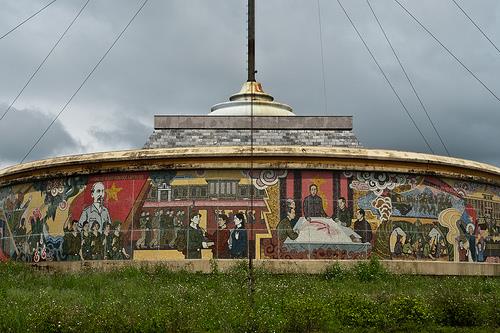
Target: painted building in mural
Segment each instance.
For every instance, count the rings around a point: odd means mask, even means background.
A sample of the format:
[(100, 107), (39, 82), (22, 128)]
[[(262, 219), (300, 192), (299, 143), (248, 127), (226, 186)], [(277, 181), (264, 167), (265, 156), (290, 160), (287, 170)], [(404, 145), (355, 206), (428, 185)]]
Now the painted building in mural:
[[(288, 168), (215, 168), (213, 163), (203, 167), (167, 168), (145, 162), (141, 171), (117, 171), (101, 173), (68, 172), (66, 176), (52, 177), (56, 172), (44, 171), (45, 177), (34, 177), (29, 181), (11, 181), (0, 189), (0, 257), (4, 260), (35, 262), (43, 261), (120, 260), (243, 258), (250, 256), (259, 259), (359, 259), (374, 255), (386, 259), (474, 262), (498, 262), (500, 257), (500, 187), (490, 183), (433, 174), (347, 169), (338, 167), (342, 162), (331, 161), (330, 166), (324, 163), (308, 168), (298, 165)], [(0, 176), (5, 184), (10, 171)], [(298, 159), (306, 159), (308, 155), (303, 153)], [(121, 163), (127, 165), (125, 158)]]

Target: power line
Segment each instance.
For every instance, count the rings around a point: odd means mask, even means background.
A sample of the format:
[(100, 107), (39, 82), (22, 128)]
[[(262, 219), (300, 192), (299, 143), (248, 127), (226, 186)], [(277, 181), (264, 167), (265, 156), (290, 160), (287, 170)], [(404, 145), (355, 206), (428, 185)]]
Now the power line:
[(500, 50), (495, 44), (486, 34), (467, 13), (456, 1), (457, 0), (452, 0), (453, 2), (462, 12), (471, 22), (481, 33), (489, 42), (500, 54)]
[(417, 92), (416, 89), (402, 63), (389, 38), (384, 29), (373, 8), (369, 0), (366, 1), (371, 11), (374, 16), (377, 23), (381, 30), (393, 53), (397, 61), (405, 76), (413, 91), (418, 100), (428, 119), (445, 150), (448, 156), (450, 156), (448, 149), (444, 142), (428, 112), (420, 96)]
[(0, 37), (0, 41), (2, 39), (14, 31), (32, 18), (34, 17), (52, 4), (58, 0), (52, 0), (51, 2), (44, 6), (36, 12), (21, 22), (6, 33)]
[(19, 163), (23, 163), (36, 146), (42, 139), (62, 113), (66, 110), (67, 107), (78, 93), (95, 71), (108, 54), (125, 32), (149, 0), (145, 0), (132, 17), (107, 50), (88, 74), (83, 81), (70, 98), (42, 134), (36, 141), (33, 145), (25, 155)]
[(408, 15), (424, 29), (427, 33), (447, 51), (455, 60), (475, 78), (494, 98), (500, 102), (500, 98), (476, 75), (458, 58), (433, 34), (410, 12), (397, 0), (394, 0)]
[(325, 69), (324, 56), (323, 43), (322, 32), (321, 11), (320, 2), (321, 1), (317, 0), (318, 18), (319, 31), (320, 45), (321, 59), (322, 69), (323, 89), (324, 96), (325, 110), (326, 115), (328, 112), (328, 105), (326, 87)]
[(5, 111), (0, 118), (0, 122), (11, 109), (14, 104), (18, 99), (33, 79), (59, 44), (69, 30), (73, 25), (88, 4), (90, 0), (87, 0), (85, 4), (82, 7), (74, 18), (62, 34), (42, 61), (33, 73), (14, 99), (9, 105)]
[(379, 63), (365, 41), (356, 27), (354, 23), (351, 19), (349, 15), (339, 0), (336, 0), (354, 29), (360, 39), (368, 52), (374, 61), (395, 95), (403, 108), (410, 119), (412, 123), (417, 130), (427, 146), (430, 151), (434, 154), (434, 152), (429, 143), (418, 126), (405, 105), (399, 95), (390, 81)]

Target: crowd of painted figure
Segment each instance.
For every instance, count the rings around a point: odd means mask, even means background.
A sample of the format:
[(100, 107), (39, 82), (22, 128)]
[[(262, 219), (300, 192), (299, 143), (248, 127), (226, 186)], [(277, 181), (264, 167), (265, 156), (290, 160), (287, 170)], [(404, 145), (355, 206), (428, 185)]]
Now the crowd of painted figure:
[(217, 230), (210, 233), (199, 226), (203, 216), (198, 211), (192, 212), (189, 218), (189, 224), (185, 225), (185, 210), (161, 209), (157, 209), (152, 213), (145, 211), (141, 212), (139, 219), (139, 237), (135, 245), (135, 249), (175, 249), (182, 252), (187, 259), (198, 259), (202, 257), (202, 249), (211, 249), (214, 258), (243, 258), (247, 257), (248, 235), (245, 226), (245, 221), (254, 219), (252, 214), (239, 212), (231, 216), (235, 227), (231, 229), (227, 228), (231, 218), (221, 211), (215, 211), (215, 216), (217, 223)]
[(458, 251), (459, 257), (459, 261), (480, 262), (485, 261), (485, 241), (484, 237), (480, 237), (481, 233), (480, 230), (477, 234), (475, 231), (475, 227), (473, 224), (469, 224), (464, 227), (461, 224), (461, 228), (465, 230), (465, 239), (459, 239), (459, 247)]
[(67, 219), (64, 224), (62, 242), (57, 241), (58, 237), (52, 237), (47, 235), (46, 217), (42, 218), (38, 210), (36, 210), (30, 219), (31, 229), (30, 233), (26, 232), (25, 220), (23, 217), (13, 230), (14, 235), (15, 247), (12, 256), (13, 260), (36, 262), (43, 260), (80, 260), (125, 259), (130, 258), (123, 246), (123, 235), (121, 231), (121, 223), (117, 221), (113, 225), (109, 223), (105, 223), (102, 231), (99, 222), (93, 221), (91, 226), (90, 221), (85, 221), (80, 225), (78, 220), (73, 220)]
[(12, 230), (14, 236), (12, 240), (15, 248), (12, 252), (12, 259), (22, 261), (33, 261), (37, 262), (41, 260), (45, 260), (49, 254), (47, 253), (46, 242), (43, 231), (46, 218), (42, 218), (41, 213), (39, 209), (35, 209), (29, 219), (29, 223), (31, 227), (31, 232), (28, 233), (26, 227), (26, 218), (22, 216)]
[(443, 257), (448, 257), (449, 254), (452, 254), (453, 248), (446, 242), (445, 237), (447, 230), (439, 225), (437, 222), (433, 223), (429, 232), (428, 227), (424, 228), (418, 220), (414, 225), (414, 231), (405, 231), (402, 229), (406, 227), (400, 223), (395, 223), (391, 236), (395, 238), (395, 241), (391, 250), (391, 254), (392, 258), (411, 259), (409, 258), (420, 259), (437, 259)]
[(79, 220), (70, 220), (70, 214), (63, 227), (64, 232), (62, 253), (69, 260), (104, 260), (108, 259), (113, 260), (128, 259), (129, 255), (126, 251), (124, 246), (123, 235), (121, 232), (121, 223), (118, 221), (112, 222), (110, 215), (107, 209), (104, 205), (105, 185), (101, 182), (97, 182), (93, 184), (91, 191), (92, 204), (84, 208), (80, 216)]
[(214, 257), (221, 259), (228, 258), (246, 258), (248, 253), (248, 235), (245, 226), (245, 215), (242, 213), (237, 213), (233, 215), (234, 228), (229, 230), (227, 227), (228, 220), (228, 216), (222, 213), (218, 214), (217, 219), (218, 228), (214, 233), (210, 234), (206, 233), (199, 225), (202, 214), (196, 213), (191, 215), (189, 226), (179, 231), (175, 240), (175, 244), (176, 248), (184, 253), (187, 259), (198, 259), (202, 257), (201, 253), (201, 249), (211, 248)]
[[(429, 232), (424, 232), (420, 231), (414, 232), (404, 232), (401, 227), (397, 225), (392, 232), (397, 239), (391, 252), (392, 258), (410, 259), (408, 258), (423, 259), (430, 259), (434, 260), (442, 257), (446, 257), (452, 260), (453, 256), (453, 246), (447, 242), (445, 237), (447, 230), (436, 221), (433, 223)], [(481, 237), (481, 232), (475, 233), (475, 226), (472, 224), (463, 225), (460, 223), (459, 227), (463, 230), (463, 235), (457, 238), (458, 246), (458, 255), (459, 261), (474, 262), (484, 262), (486, 258), (485, 248), (486, 244), (485, 237)]]
[(102, 230), (98, 222), (94, 221), (91, 226), (88, 221), (84, 221), (80, 229), (78, 222), (75, 220), (70, 222), (66, 222), (63, 229), (65, 233), (63, 238), (62, 251), (67, 260), (104, 260), (108, 259), (113, 260), (128, 259), (129, 255), (126, 251), (123, 245), (123, 235), (121, 232), (121, 222), (116, 222), (112, 224), (106, 223)]
[(410, 210), (413, 209), (414, 213), (423, 215), (436, 216), (442, 211), (453, 206), (450, 196), (442, 193), (435, 194), (429, 191), (430, 192), (423, 192), (416, 194), (411, 194), (404, 196), (405, 197), (400, 196), (399, 200), (394, 200), (392, 201), (408, 205), (409, 210), (402, 209), (400, 211), (404, 216)]
[[(14, 260), (32, 261), (37, 262), (41, 260), (96, 260), (111, 259), (116, 260), (129, 258), (129, 254), (125, 250), (120, 221), (112, 222), (108, 210), (104, 205), (105, 185), (101, 182), (95, 182), (91, 190), (92, 204), (84, 208), (78, 220), (73, 220), (69, 213), (63, 227), (64, 235), (60, 237), (54, 237), (49, 235), (47, 223), (48, 215), (43, 218), (39, 208), (35, 208), (30, 218), (31, 232), (27, 235), (24, 216), (13, 230), (15, 247), (13, 255)], [(18, 211), (24, 212), (24, 209)]]
[[(21, 207), (22, 197), (9, 211), (14, 212), (8, 220), (19, 221), (12, 229), (12, 239), (15, 249), (11, 259), (28, 261), (51, 260), (113, 260), (128, 259), (130, 249), (169, 249), (181, 251), (187, 259), (202, 258), (202, 249), (211, 249), (214, 258), (244, 258), (248, 256), (249, 235), (245, 227), (246, 223), (252, 224), (256, 222), (255, 213), (240, 211), (228, 213), (224, 211), (214, 211), (218, 229), (206, 231), (199, 226), (203, 216), (197, 211), (167, 208), (143, 209), (131, 230), (122, 233), (120, 221), (112, 222), (110, 215), (104, 204), (105, 188), (103, 182), (95, 182), (90, 190), (93, 203), (83, 209), (78, 220), (71, 219), (71, 213), (63, 224), (64, 235), (60, 237), (52, 237), (48, 235), (47, 216), (43, 217), (39, 209), (34, 209), (29, 221), (31, 225), (31, 233), (26, 233), (26, 218), (22, 216), (29, 202)], [(391, 256), (421, 259), (427, 258), (434, 259), (447, 256), (452, 257), (453, 247), (445, 240), (446, 230), (442, 230), (437, 221), (433, 227), (415, 232), (419, 222), (411, 227), (395, 225), (388, 232), (393, 234), (395, 241), (391, 246)], [(333, 215), (328, 217), (324, 210), (322, 198), (318, 194), (318, 185), (312, 184), (309, 188), (309, 195), (305, 197), (302, 203), (303, 217), (310, 221), (315, 217), (330, 218), (344, 227), (350, 228), (360, 237), (352, 240), (364, 243), (374, 243), (371, 226), (365, 217), (365, 211), (359, 208), (353, 212), (347, 207), (345, 198), (339, 198)], [(472, 224), (463, 224), (461, 239), (457, 239), (459, 261), (484, 261), (486, 243)], [(287, 199), (283, 218), (276, 227), (277, 238), (282, 242), (297, 239), (301, 230), (293, 229), (298, 219), (296, 212), (296, 202), (292, 199)], [(446, 196), (433, 195), (432, 193), (422, 193), (405, 198), (405, 202), (414, 200), (418, 211), (431, 214), (434, 206), (442, 209), (451, 205)], [(431, 205), (432, 200), (436, 200), (436, 204)], [(228, 227), (233, 221), (234, 227)]]
[[(217, 230), (210, 233), (200, 227), (201, 214), (197, 212), (192, 212), (189, 219), (189, 225), (185, 226), (185, 212), (181, 210), (175, 211), (171, 209), (157, 209), (153, 213), (142, 211), (139, 220), (139, 230), (140, 236), (135, 244), (135, 249), (175, 249), (180, 251), (189, 259), (202, 258), (202, 249), (211, 249), (214, 258), (246, 258), (248, 253), (248, 234), (245, 228), (246, 222), (252, 223), (256, 220), (252, 214), (239, 212), (229, 216), (220, 211), (216, 211)], [(365, 211), (359, 208), (356, 212), (356, 221), (352, 222), (351, 214), (346, 204), (345, 198), (340, 198), (338, 202), (339, 207), (333, 219), (344, 226), (351, 227), (360, 237), (357, 241), (369, 244), (372, 240), (372, 228), (365, 218)], [(289, 198), (286, 202), (286, 216), (277, 226), (277, 235), (282, 242), (289, 238), (293, 240), (297, 238), (300, 233), (292, 228), (297, 223), (295, 202)], [(316, 217), (326, 217), (323, 207), (322, 200), (317, 194), (317, 186), (313, 184), (310, 188), (310, 195), (303, 200), (304, 217), (310, 219)], [(228, 225), (232, 220), (234, 227), (229, 230)]]
[(157, 209), (152, 214), (148, 211), (145, 210), (141, 212), (138, 225), (140, 236), (136, 243), (136, 249), (171, 248), (175, 248), (175, 241), (179, 232), (182, 228), (186, 217), (184, 210), (162, 209)]

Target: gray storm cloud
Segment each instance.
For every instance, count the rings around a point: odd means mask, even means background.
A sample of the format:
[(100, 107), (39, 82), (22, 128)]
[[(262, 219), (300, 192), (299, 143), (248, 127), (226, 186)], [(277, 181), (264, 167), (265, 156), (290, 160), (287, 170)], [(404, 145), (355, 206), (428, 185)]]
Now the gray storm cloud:
[[(42, 158), (66, 152), (132, 148), (142, 147), (152, 129), (153, 114), (207, 114), (212, 105), (224, 101), (241, 86), (246, 77), (245, 42), (246, 1), (222, 0), (180, 0), (158, 1), (151, 0), (61, 117), (30, 158)], [(356, 134), (365, 147), (428, 152), (425, 145), (335, 1), (320, 1), (321, 7), (326, 86), (328, 107), (325, 111), (316, 1), (296, 0), (257, 0), (257, 78), (277, 100), (292, 105), (297, 115), (353, 115)], [(500, 130), (500, 104), (391, 0), (372, 0), (371, 2), (450, 151), (454, 156), (500, 165)], [(135, 0), (92, 1), (16, 104), (17, 114), (0, 122), (2, 131), (1, 156), (3, 164), (14, 163), (36, 138), (36, 134), (61, 108), (141, 3)], [(51, 7), (0, 42), (0, 104), (7, 106), (82, 5), (84, 1), (57, 1)], [(411, 11), (496, 93), (500, 96), (500, 55), (450, 1), (401, 1)], [(343, 1), (344, 5), (436, 152), (441, 155), (444, 151), (414, 96), (364, 0)], [(495, 0), (474, 1), (462, 0), (461, 4), (489, 35), (496, 44), (500, 46), (500, 3)], [(8, 1), (0, 3), (0, 33), (7, 30), (42, 6), (47, 1)]]
[[(0, 166), (4, 167), (8, 165), (19, 163), (45, 129), (45, 128), (52, 120), (49, 116), (35, 109), (13, 109), (0, 123), (0, 131), (2, 139), (0, 142)], [(51, 131), (44, 137), (39, 146), (35, 148), (27, 161), (62, 154), (67, 154), (82, 151), (83, 147), (78, 141), (74, 139), (61, 123), (55, 123)], [(1, 109), (5, 109), (8, 105), (0, 104)]]

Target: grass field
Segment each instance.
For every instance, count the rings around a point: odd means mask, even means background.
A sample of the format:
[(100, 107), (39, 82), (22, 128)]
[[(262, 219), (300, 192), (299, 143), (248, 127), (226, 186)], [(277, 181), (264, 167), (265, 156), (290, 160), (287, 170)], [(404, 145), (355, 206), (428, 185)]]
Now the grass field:
[(389, 275), (376, 260), (368, 263), (361, 263), (349, 271), (333, 264), (323, 275), (279, 275), (255, 271), (255, 292), (249, 298), (246, 269), (242, 266), (227, 274), (218, 274), (215, 265), (213, 274), (201, 274), (182, 272), (171, 272), (161, 267), (150, 269), (127, 268), (110, 272), (90, 271), (78, 274), (37, 272), (26, 266), (9, 263), (0, 264), (0, 332), (42, 331), (47, 332), (88, 332), (92, 331), (121, 332), (125, 331), (148, 332), (166, 331), (193, 332), (231, 332), (254, 331), (263, 332), (352, 331), (379, 332), (417, 331), (440, 332), (489, 332), (500, 331), (500, 279), (480, 277), (434, 277)]

